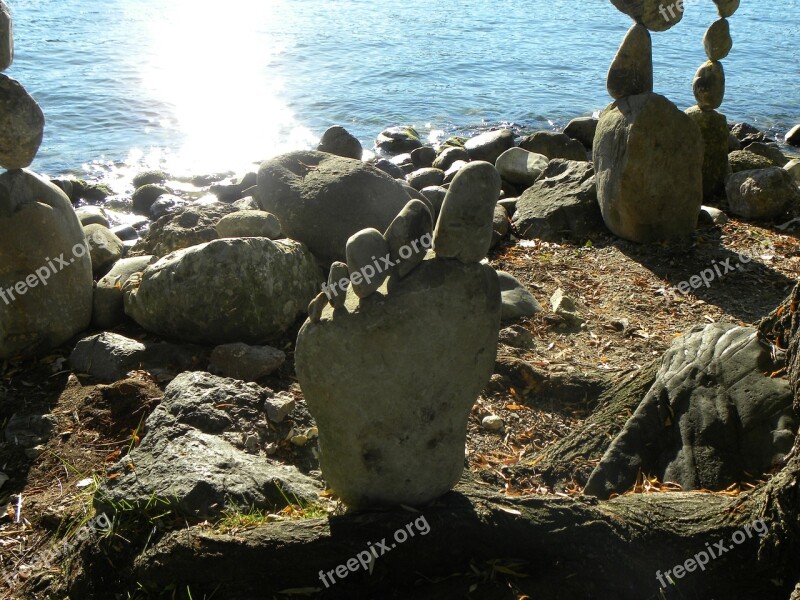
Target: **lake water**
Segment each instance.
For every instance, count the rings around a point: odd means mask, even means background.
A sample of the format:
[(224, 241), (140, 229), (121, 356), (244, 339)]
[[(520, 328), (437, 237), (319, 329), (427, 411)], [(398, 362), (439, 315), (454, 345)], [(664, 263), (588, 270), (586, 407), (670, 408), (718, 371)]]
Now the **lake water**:
[[(41, 104), (47, 119), (45, 138), (33, 168), (50, 175), (77, 173), (111, 177), (144, 166), (161, 166), (176, 174), (239, 170), (282, 151), (310, 146), (330, 124), (343, 124), (369, 148), (381, 128), (410, 123), (431, 139), (504, 123), (529, 128), (562, 128), (570, 118), (599, 111), (610, 101), (605, 90), (605, 73), (631, 21), (605, 0), (495, 0), (491, 2), (424, 0), (379, 3), (374, 0), (134, 0), (9, 0), (15, 21), (16, 61), (7, 74), (20, 80)], [(727, 94), (722, 109), (732, 120), (744, 120), (782, 132), (800, 121), (800, 36), (800, 0), (746, 0), (731, 22), (735, 48), (726, 60)], [(702, 34), (717, 16), (711, 0), (687, 0), (684, 21), (669, 32), (654, 34), (655, 88), (684, 108), (694, 103), (690, 89), (694, 72), (703, 61)]]

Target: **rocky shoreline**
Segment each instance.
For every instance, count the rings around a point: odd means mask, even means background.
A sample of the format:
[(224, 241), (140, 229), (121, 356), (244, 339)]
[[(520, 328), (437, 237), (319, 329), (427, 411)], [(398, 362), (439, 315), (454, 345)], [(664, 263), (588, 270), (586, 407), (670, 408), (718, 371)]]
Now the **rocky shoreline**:
[[(1, 74), (0, 173), (0, 359), (19, 364), (68, 347), (66, 389), (81, 387), (78, 375), (114, 405), (111, 421), (140, 416), (128, 446), (105, 457), (103, 471), (88, 479), (91, 511), (108, 517), (121, 539), (129, 520), (167, 517), (200, 528), (249, 511), (262, 516), (307, 508), (335, 496), (346, 516), (370, 524), (374, 509), (431, 511), (430, 538), (449, 543), (447, 510), (460, 515), (466, 527), (490, 538), (479, 515), (483, 503), (499, 531), (506, 531), (501, 513), (513, 515), (514, 527), (535, 530), (551, 520), (560, 532), (559, 499), (506, 498), (478, 490), (464, 473), (466, 435), (483, 394), (497, 387), (519, 413), (526, 409), (518, 393), (590, 396), (602, 407), (577, 434), (580, 458), (564, 472), (559, 457), (576, 454), (570, 435), (536, 454), (516, 475), (535, 468), (537, 485), (569, 486), (582, 498), (560, 512), (579, 525), (627, 516), (608, 500), (642, 486), (642, 474), (687, 492), (717, 492), (788, 469), (798, 453), (794, 354), (795, 323), (784, 323), (793, 300), (759, 323), (705, 322), (674, 340), (652, 365), (616, 382), (541, 376), (529, 362), (497, 356), (499, 347), (530, 349), (534, 319), (546, 319), (566, 339), (589, 331), (582, 304), (559, 286), (542, 306), (519, 276), (491, 263), (533, 246), (573, 244), (577, 254), (597, 240), (666, 250), (672, 257), (692, 254), (705, 229), (720, 231), (728, 219), (761, 222), (767, 230), (794, 233), (800, 220), (800, 163), (783, 152), (800, 144), (800, 125), (785, 135), (786, 147), (745, 123), (729, 125), (718, 109), (725, 93), (721, 61), (732, 47), (727, 24), (739, 1), (716, 0), (721, 18), (709, 28), (704, 45), (709, 59), (694, 78), (698, 105), (684, 112), (652, 90), (652, 34), (677, 24), (646, 3), (612, 1), (635, 21), (609, 70), (607, 88), (614, 101), (599, 118), (576, 117), (563, 132), (538, 131), (521, 139), (509, 128), (426, 146), (412, 127), (392, 126), (377, 134), (375, 160), (365, 161), (362, 144), (339, 125), (326, 131), (315, 150), (289, 152), (232, 181), (204, 182), (210, 197), (198, 199), (172, 186), (166, 172), (140, 172), (128, 203), (140, 226), (114, 225), (100, 205), (109, 190), (77, 180), (49, 180), (27, 170), (41, 142), (45, 116), (19, 83)], [(3, 439), (33, 462), (44, 455), (55, 428), (53, 415), (12, 411)], [(129, 557), (126, 575), (159, 586), (165, 577), (160, 556), (184, 566), (187, 546), (171, 528), (157, 534), (155, 550)], [(324, 540), (299, 527), (315, 555), (312, 567), (341, 562), (330, 553), (333, 524)], [(14, 60), (9, 14), (0, 0), (0, 71)], [(488, 410), (479, 421), (482, 432), (502, 435), (508, 423)], [(96, 573), (110, 547), (86, 547), (86, 573)], [(228, 550), (239, 556), (256, 556), (275, 541), (266, 539)], [(263, 384), (288, 365), (293, 392)], [(101, 595), (88, 575), (71, 584)], [(243, 597), (248, 595), (225, 573), (216, 576)], [(286, 448), (305, 451), (302, 462), (285, 460)], [(212, 588), (208, 574), (191, 579), (204, 591)], [(688, 278), (687, 289), (702, 292), (700, 276)], [(579, 438), (593, 426), (604, 430), (602, 437)], [(348, 553), (359, 549), (351, 535), (342, 544)], [(620, 320), (610, 325), (624, 335), (631, 324)], [(298, 538), (291, 538), (285, 556), (298, 552)], [(5, 577), (13, 589), (23, 571)], [(401, 551), (397, 560), (413, 564), (413, 557)], [(800, 574), (787, 566), (792, 586)], [(510, 534), (527, 553), (533, 548)], [(292, 577), (309, 577), (300, 566)]]

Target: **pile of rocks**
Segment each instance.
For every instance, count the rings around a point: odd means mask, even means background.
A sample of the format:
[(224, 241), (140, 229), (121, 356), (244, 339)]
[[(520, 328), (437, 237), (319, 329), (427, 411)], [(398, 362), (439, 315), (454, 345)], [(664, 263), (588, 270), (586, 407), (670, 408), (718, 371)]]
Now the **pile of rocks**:
[[(19, 82), (0, 73), (0, 166), (8, 170), (0, 175), (0, 359), (43, 352), (62, 343), (89, 325), (92, 307), (92, 260), (83, 230), (67, 196), (53, 184), (26, 169), (35, 158), (43, 137), (45, 120), (40, 107)], [(12, 65), (14, 50), (12, 20), (6, 3), (0, 0), (0, 72)]]
[(702, 199), (703, 140), (699, 129), (691, 119), (666, 98), (653, 92), (653, 68), (651, 31), (665, 31), (680, 21), (683, 14), (680, 10), (668, 12), (659, 11), (659, 3), (639, 0), (611, 0), (616, 7), (635, 21), (626, 36), (608, 72), (607, 84), (608, 92), (615, 101), (601, 115), (594, 141), (593, 156), (597, 185), (597, 194), (603, 219), (610, 230), (618, 236), (637, 242), (686, 242), (696, 227)]
[(346, 247), (347, 263), (334, 263), (326, 293), (321, 293), (309, 309), (310, 316), (298, 335), (295, 367), (307, 404), (319, 427), (322, 471), (327, 482), (348, 505), (359, 507), (377, 504), (422, 504), (448, 491), (461, 478), (468, 412), (493, 371), (501, 314), (501, 290), (497, 273), (482, 262), (491, 245), (493, 213), (500, 193), (501, 178), (494, 166), (484, 161), (474, 161), (459, 171), (447, 192), (434, 230), (430, 210), (420, 201), (411, 200), (383, 234), (371, 228), (352, 235)]
[(723, 102), (725, 90), (725, 73), (721, 62), (729, 53), (733, 46), (728, 18), (736, 11), (739, 5), (739, 0), (718, 0), (717, 5), (720, 18), (708, 28), (703, 39), (703, 44), (708, 61), (701, 66), (694, 77), (693, 92), (698, 105), (688, 108), (686, 113), (699, 126), (704, 142), (703, 178), (703, 194), (706, 203), (713, 203), (725, 195), (725, 186), (731, 170), (728, 158), (729, 134), (726, 116), (716, 111)]

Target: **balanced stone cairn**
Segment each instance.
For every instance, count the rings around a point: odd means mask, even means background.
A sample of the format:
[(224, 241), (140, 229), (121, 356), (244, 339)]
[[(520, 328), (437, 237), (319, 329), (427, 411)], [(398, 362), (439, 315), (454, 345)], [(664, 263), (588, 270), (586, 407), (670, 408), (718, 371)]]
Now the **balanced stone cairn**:
[[(0, 167), (8, 170), (0, 175), (0, 359), (36, 354), (61, 344), (90, 324), (92, 305), (92, 266), (84, 232), (67, 196), (50, 182), (25, 169), (34, 160), (43, 138), (44, 116), (39, 106), (18, 81), (0, 73)], [(4, 1), (0, 0), (0, 72), (11, 66), (14, 56), (13, 29), (10, 12)]]
[(688, 108), (686, 113), (700, 128), (704, 142), (703, 181), (703, 191), (704, 199), (707, 204), (712, 204), (725, 197), (725, 188), (727, 180), (732, 173), (728, 157), (729, 135), (726, 116), (716, 110), (722, 103), (725, 91), (725, 76), (723, 67), (720, 61), (728, 55), (733, 46), (728, 19), (739, 7), (739, 0), (715, 0), (720, 18), (708, 28), (702, 41), (708, 60), (698, 70), (693, 83), (693, 91), (698, 105)]
[(383, 234), (370, 228), (351, 236), (346, 249), (347, 263), (333, 263), (326, 289), (311, 303), (309, 317), (298, 334), (295, 358), (297, 375), (310, 411), (318, 424), (322, 472), (328, 484), (347, 505), (358, 508), (376, 505), (421, 505), (447, 492), (459, 481), (464, 465), (464, 449), (469, 411), (493, 372), (501, 314), (501, 292), (497, 272), (481, 262), (490, 249), (494, 208), (500, 196), (501, 177), (491, 163), (476, 161), (465, 166), (455, 177), (443, 203), (435, 229), (430, 208), (421, 200), (411, 200)]
[(697, 125), (664, 96), (653, 93), (653, 68), (651, 31), (665, 31), (682, 20), (683, 13), (677, 5), (667, 5), (661, 0), (611, 0), (613, 5), (636, 21), (625, 37), (610, 67), (607, 80), (608, 92), (615, 101), (603, 112), (598, 125), (593, 150), (599, 204), (605, 224), (616, 235), (635, 242), (687, 242), (696, 227), (703, 195), (702, 189), (703, 141)]

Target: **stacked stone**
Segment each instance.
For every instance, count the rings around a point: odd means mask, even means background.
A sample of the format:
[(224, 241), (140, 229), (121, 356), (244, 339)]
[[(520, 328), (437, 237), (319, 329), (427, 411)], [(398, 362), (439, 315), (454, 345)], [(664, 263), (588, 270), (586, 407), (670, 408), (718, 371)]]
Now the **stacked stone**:
[(685, 242), (696, 228), (702, 197), (702, 180), (703, 142), (697, 126), (668, 99), (653, 92), (653, 68), (651, 31), (665, 31), (682, 20), (683, 13), (679, 3), (668, 5), (661, 0), (611, 0), (613, 5), (634, 20), (609, 70), (607, 81), (608, 92), (615, 101), (604, 112), (598, 124), (593, 147), (593, 158), (596, 175), (598, 199), (605, 224), (617, 236), (637, 242)]
[[(0, 73), (0, 167), (8, 170), (0, 175), (0, 359), (35, 354), (59, 345), (89, 325), (92, 306), (92, 266), (83, 230), (69, 200), (63, 192), (48, 181), (25, 169), (34, 159), (41, 143), (44, 129), (44, 116), (39, 106), (18, 81)], [(0, 0), (0, 72), (12, 65), (14, 52), (12, 17), (4, 0)], [(56, 266), (52, 259), (61, 256), (67, 266)]]
[[(328, 286), (339, 285), (329, 301), (323, 292), (312, 304), (309, 317), (298, 334), (295, 357), (296, 372), (308, 406), (319, 428), (320, 462), (325, 481), (349, 507), (364, 508), (376, 505), (422, 505), (447, 492), (459, 481), (464, 465), (464, 448), (470, 409), (493, 372), (501, 315), (501, 293), (517, 282), (503, 284), (493, 268), (481, 262), (491, 247), (494, 208), (501, 192), (501, 178), (493, 164), (474, 160), (459, 170), (448, 189), (433, 233), (431, 211), (423, 201), (412, 199), (382, 235), (377, 229), (364, 229), (350, 238), (346, 250), (347, 263), (334, 262)], [(349, 286), (343, 298), (341, 288)]]
[(352, 286), (356, 298), (363, 299), (378, 291), (390, 275), (403, 280), (425, 259), (428, 248), (433, 244), (437, 258), (454, 258), (465, 264), (478, 263), (487, 255), (492, 243), (494, 210), (501, 192), (501, 178), (496, 168), (491, 163), (476, 160), (462, 168), (455, 177), (445, 197), (436, 226), (433, 232), (433, 212), (428, 204), (418, 199), (410, 200), (383, 234), (374, 228), (364, 229), (350, 237), (346, 246), (346, 263), (336, 262), (332, 265), (326, 290), (318, 295), (309, 305), (309, 316), (312, 322), (318, 322), (328, 304), (336, 308), (344, 308), (348, 287)]
[[(28, 167), (35, 157), (42, 139), (44, 126), (44, 116), (38, 105), (19, 82), (3, 74), (0, 74), (0, 166), (10, 170)], [(4, 71), (12, 65), (14, 52), (12, 19), (8, 8), (4, 0), (0, 0), (0, 71)]]
[(686, 113), (700, 128), (704, 142), (703, 183), (703, 192), (706, 203), (713, 203), (725, 196), (726, 181), (731, 174), (731, 169), (728, 158), (729, 134), (726, 117), (716, 110), (722, 103), (725, 91), (725, 73), (721, 62), (729, 53), (733, 45), (728, 19), (739, 7), (739, 0), (715, 0), (720, 19), (711, 25), (704, 35), (703, 42), (708, 61), (700, 67), (694, 78), (693, 91), (698, 105), (688, 108)]

